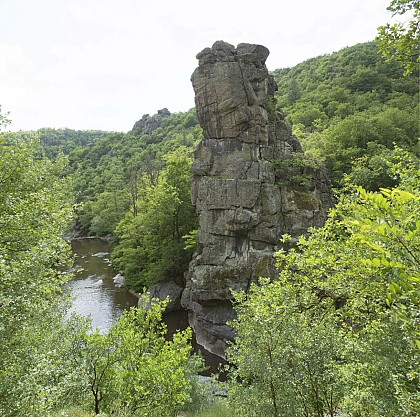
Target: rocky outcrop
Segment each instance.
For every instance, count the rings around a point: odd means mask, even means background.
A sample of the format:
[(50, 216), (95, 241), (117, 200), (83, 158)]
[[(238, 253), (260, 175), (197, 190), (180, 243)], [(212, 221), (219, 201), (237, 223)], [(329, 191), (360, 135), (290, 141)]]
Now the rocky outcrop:
[[(147, 291), (147, 302), (146, 307), (151, 305), (153, 298), (162, 301), (167, 300), (167, 304), (165, 308), (165, 312), (170, 312), (178, 310), (182, 308), (180, 303), (183, 290), (183, 288), (174, 282), (170, 281), (168, 282), (158, 283), (150, 286)], [(145, 298), (139, 298), (138, 305), (139, 307), (145, 303)]]
[(192, 199), (199, 217), (198, 247), (186, 275), (186, 286), (182, 298), (182, 305), (189, 310), (189, 318), (198, 342), (211, 352), (223, 357), (227, 341), (234, 338), (233, 330), (225, 323), (235, 316), (231, 305), (232, 291), (247, 290), (250, 284), (261, 276), (275, 278), (277, 274), (274, 257), (281, 236), (286, 233), (296, 236), (306, 232), (310, 226), (321, 226), (325, 221), (328, 208), (332, 205), (329, 182), (323, 168), (304, 159), (300, 145), (283, 119), (282, 113), (276, 109), (274, 95), (277, 85), (264, 64), (270, 52), (262, 45), (241, 44), (235, 47), (221, 40), (198, 54), (199, 65), (192, 76), (197, 115), (205, 136), (196, 147), (192, 169)]
[(142, 118), (135, 123), (132, 129), (129, 133), (138, 136), (149, 135), (160, 126), (161, 122), (166, 118), (168, 118), (171, 114), (167, 108), (163, 108), (165, 109), (158, 110), (157, 114), (151, 116), (148, 114), (143, 115)]

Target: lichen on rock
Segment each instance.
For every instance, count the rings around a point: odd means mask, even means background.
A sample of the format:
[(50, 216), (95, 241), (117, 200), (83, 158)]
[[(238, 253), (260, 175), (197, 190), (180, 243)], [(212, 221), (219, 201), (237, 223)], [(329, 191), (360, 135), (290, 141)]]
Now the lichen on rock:
[[(195, 94), (196, 111), (204, 136), (195, 148), (192, 169), (192, 200), (199, 218), (198, 246), (186, 274), (186, 286), (182, 298), (182, 305), (189, 310), (190, 322), (196, 333), (197, 342), (213, 353), (223, 357), (227, 342), (234, 338), (233, 330), (225, 323), (235, 317), (231, 303), (232, 291), (245, 290), (261, 276), (275, 278), (277, 274), (274, 255), (282, 235), (286, 233), (296, 236), (306, 232), (308, 228), (322, 226), (332, 202), (329, 182), (322, 164), (303, 172), (305, 183), (304, 187), (278, 181), (279, 173), (275, 168), (275, 161), (292, 160), (303, 153), (300, 144), (292, 134), (281, 112), (276, 109), (274, 96), (277, 86), (265, 64), (270, 51), (262, 45), (241, 44), (236, 47), (218, 40), (211, 48), (206, 48), (196, 56), (200, 63), (191, 78)], [(300, 164), (296, 169), (303, 169)]]

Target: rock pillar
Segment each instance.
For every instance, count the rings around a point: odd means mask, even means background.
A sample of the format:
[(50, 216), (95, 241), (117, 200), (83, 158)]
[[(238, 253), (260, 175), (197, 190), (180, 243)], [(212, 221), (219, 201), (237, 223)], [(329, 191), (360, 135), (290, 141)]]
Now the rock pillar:
[(300, 144), (284, 121), (282, 113), (276, 109), (274, 95), (277, 85), (264, 64), (270, 52), (262, 45), (242, 44), (235, 47), (221, 40), (198, 54), (199, 64), (192, 77), (197, 114), (204, 136), (195, 149), (192, 169), (192, 199), (199, 217), (198, 247), (186, 274), (186, 286), (182, 298), (182, 305), (190, 311), (190, 323), (195, 331), (198, 343), (214, 354), (223, 357), (227, 341), (234, 338), (233, 330), (225, 323), (234, 317), (231, 291), (245, 290), (261, 276), (273, 278), (277, 276), (274, 255), (281, 236), (286, 233), (296, 236), (306, 232), (309, 227), (323, 225), (328, 209), (332, 204), (329, 182), (322, 167), (305, 162)]

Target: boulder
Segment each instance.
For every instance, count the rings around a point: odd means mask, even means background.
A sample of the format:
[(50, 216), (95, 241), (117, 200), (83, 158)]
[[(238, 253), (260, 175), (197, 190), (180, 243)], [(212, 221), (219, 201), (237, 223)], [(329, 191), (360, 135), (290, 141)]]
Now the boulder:
[(125, 283), (125, 277), (120, 273), (117, 274), (117, 275), (113, 277), (113, 281), (115, 285), (117, 288), (121, 288), (124, 287)]
[[(157, 299), (161, 301), (168, 299), (169, 301), (166, 307), (165, 312), (169, 312), (181, 309), (181, 297), (183, 288), (174, 282), (168, 281), (170, 282), (165, 282), (154, 284), (149, 287), (147, 292), (148, 296), (148, 302), (147, 306), (151, 305), (153, 299)], [(140, 297), (138, 304), (139, 308), (144, 301)]]

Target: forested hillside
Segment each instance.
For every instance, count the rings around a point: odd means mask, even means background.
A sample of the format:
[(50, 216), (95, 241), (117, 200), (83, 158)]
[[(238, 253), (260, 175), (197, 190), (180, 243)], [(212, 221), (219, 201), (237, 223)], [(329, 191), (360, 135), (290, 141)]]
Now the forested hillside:
[(200, 138), (201, 132), (196, 119), (194, 109), (188, 112), (175, 114), (162, 121), (160, 126), (147, 135), (139, 136), (121, 133), (109, 133), (105, 136), (100, 136), (88, 146), (78, 146), (69, 153), (69, 161), (74, 179), (74, 186), (77, 202), (84, 202), (79, 218), (82, 233), (103, 236), (112, 233), (120, 220), (130, 208), (136, 216), (136, 206), (140, 191), (146, 187), (156, 185), (160, 172), (165, 165), (165, 156), (183, 146), (191, 148), (193, 144)]
[(392, 161), (394, 144), (418, 155), (419, 151), (419, 78), (414, 76), (403, 77), (403, 70), (394, 62), (386, 62), (379, 53), (375, 42), (352, 46), (333, 54), (310, 59), (292, 68), (274, 70), (274, 75), (279, 87), (277, 95), (278, 104), (285, 114), (286, 118), (293, 126), (293, 131), (300, 141), (307, 154), (325, 162), (331, 179), (336, 187), (343, 187), (346, 179), (374, 191), (381, 187), (396, 185), (387, 167), (387, 163)]

